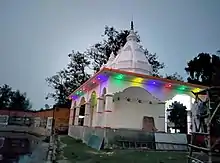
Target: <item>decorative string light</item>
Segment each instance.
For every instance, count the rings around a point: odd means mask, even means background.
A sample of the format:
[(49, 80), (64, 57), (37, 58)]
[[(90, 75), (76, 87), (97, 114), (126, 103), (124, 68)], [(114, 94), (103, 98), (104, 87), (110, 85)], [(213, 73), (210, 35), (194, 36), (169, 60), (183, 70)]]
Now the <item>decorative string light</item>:
[[(131, 78), (131, 76), (127, 76), (123, 74), (115, 74), (112, 76), (115, 80), (115, 84), (123, 84), (123, 81), (127, 81), (131, 82), (131, 85), (134, 86), (144, 86), (161, 87), (161, 88), (163, 87), (167, 89), (177, 90), (183, 92), (188, 92), (192, 91), (196, 93), (200, 91), (201, 90), (200, 88), (196, 88), (192, 89), (191, 88), (184, 85), (179, 85), (170, 83), (166, 83), (159, 80), (150, 80), (139, 77), (135, 77)], [(76, 91), (74, 95), (70, 97), (73, 99), (76, 99), (81, 96), (85, 94), (87, 91), (91, 90), (97, 85), (108, 80), (110, 75), (104, 74), (100, 74), (93, 79), (93, 80), (88, 83), (86, 87), (85, 87), (81, 90)], [(120, 81), (120, 83), (118, 82), (116, 81)], [(114, 79), (113, 81), (114, 83)]]

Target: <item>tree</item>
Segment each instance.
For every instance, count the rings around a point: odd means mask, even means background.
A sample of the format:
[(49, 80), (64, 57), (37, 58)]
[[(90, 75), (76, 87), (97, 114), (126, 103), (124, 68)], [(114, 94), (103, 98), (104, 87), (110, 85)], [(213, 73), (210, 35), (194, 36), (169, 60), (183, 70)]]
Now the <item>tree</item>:
[(12, 88), (5, 84), (5, 86), (4, 84), (1, 88), (0, 86), (0, 109), (4, 109), (9, 107), (10, 102), (12, 94)]
[[(103, 64), (107, 63), (109, 57), (112, 52), (115, 54), (116, 57), (118, 51), (125, 45), (127, 36), (129, 35), (129, 31), (127, 30), (117, 31), (114, 27), (110, 27), (106, 26), (105, 28), (104, 35), (102, 35), (103, 39), (103, 41), (95, 44), (89, 49), (87, 50), (87, 54), (92, 61), (93, 69), (96, 73), (98, 71)], [(159, 74), (159, 70), (164, 68), (164, 63), (160, 63), (156, 54), (151, 54), (146, 48), (145, 50), (145, 54), (148, 59), (150, 64), (152, 65), (153, 71), (153, 75), (158, 76)], [(140, 42), (140, 38), (136, 31), (138, 42)]]
[(186, 106), (185, 106), (182, 104), (176, 101), (172, 103), (169, 108), (168, 111), (170, 111), (170, 115), (168, 117), (169, 121), (173, 123), (174, 125), (175, 130), (178, 129), (180, 130), (180, 133), (187, 133), (187, 110)]
[(26, 96), (26, 93), (21, 93), (21, 92), (17, 90), (18, 91), (13, 91), (11, 87), (6, 84), (1, 87), (0, 88), (0, 109), (5, 109), (22, 110), (29, 110), (31, 108), (31, 104), (29, 100)]
[(182, 77), (176, 72), (174, 74), (170, 75), (166, 75), (165, 79), (166, 78), (172, 80), (180, 81), (184, 81)]
[(215, 85), (216, 85), (217, 80), (217, 76), (219, 76), (219, 72), (220, 60), (218, 56), (209, 54), (210, 53), (199, 53), (197, 57), (194, 58), (187, 63), (187, 67), (185, 69), (189, 76), (187, 79), (189, 83), (199, 84), (208, 86)]
[[(220, 57), (215, 55), (212, 56), (213, 71), (212, 80), (211, 85), (214, 86), (220, 86)], [(218, 52), (219, 54), (220, 52), (220, 51)]]
[(70, 93), (65, 86), (66, 84), (66, 71), (64, 70), (60, 70), (62, 71), (58, 72), (54, 75), (52, 77), (46, 78), (46, 80), (49, 86), (54, 89), (54, 92), (50, 93), (49, 92), (46, 98), (46, 99), (53, 98), (57, 105), (62, 105), (69, 106), (70, 104), (68, 99), (67, 98), (67, 97), (69, 94)]
[(71, 93), (87, 80), (89, 79), (90, 75), (87, 74), (86, 70), (90, 63), (83, 53), (71, 51), (73, 52), (67, 56), (70, 58), (70, 62), (68, 63), (67, 68), (62, 70), (55, 75), (46, 79), (47, 82), (50, 87), (54, 89), (54, 92), (47, 95), (46, 99), (51, 98), (55, 100), (57, 106), (62, 107), (70, 107), (71, 102), (67, 98)]
[(13, 92), (11, 97), (11, 101), (9, 107), (10, 108), (12, 108), (14, 110), (21, 110), (23, 111), (30, 110), (32, 106), (31, 105), (29, 100), (26, 96), (26, 93), (22, 93), (18, 90), (14, 92)]

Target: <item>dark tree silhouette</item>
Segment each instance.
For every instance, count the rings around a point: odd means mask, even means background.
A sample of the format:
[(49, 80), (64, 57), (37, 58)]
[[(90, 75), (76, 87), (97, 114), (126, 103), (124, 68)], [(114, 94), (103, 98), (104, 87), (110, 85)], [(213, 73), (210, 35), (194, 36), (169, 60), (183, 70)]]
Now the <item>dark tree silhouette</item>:
[(213, 71), (212, 80), (211, 85), (214, 86), (220, 86), (220, 57), (215, 55), (212, 56)]
[(180, 81), (184, 81), (182, 77), (176, 72), (174, 74), (170, 75), (166, 75), (165, 79), (166, 78), (172, 80)]
[(180, 133), (187, 133), (187, 109), (186, 111), (187, 107), (182, 104), (176, 101), (174, 102), (170, 105), (168, 112), (169, 111), (170, 111), (170, 115), (168, 117), (169, 121), (173, 123), (174, 124), (174, 128), (175, 130), (178, 129), (180, 130)]
[(5, 109), (18, 110), (22, 110), (22, 111), (31, 109), (31, 104), (28, 98), (26, 97), (26, 93), (22, 93), (18, 90), (13, 92), (11, 87), (7, 85), (2, 85), (4, 86), (0, 87), (0, 109)]
[(47, 98), (45, 99), (52, 98), (56, 101), (56, 106), (63, 107), (70, 107), (71, 102), (67, 98), (72, 92), (87, 80), (91, 77), (87, 74), (86, 70), (88, 67), (90, 63), (83, 53), (71, 51), (73, 52), (67, 56), (70, 58), (70, 62), (68, 64), (66, 69), (62, 70), (55, 75), (46, 79), (46, 82), (47, 80), (49, 86), (54, 89), (54, 92), (48, 94)]
[(62, 70), (59, 72), (55, 74), (57, 75), (53, 75), (53, 76), (46, 79), (47, 82), (50, 87), (53, 88), (54, 92), (50, 93), (49, 92), (46, 98), (46, 99), (50, 98), (54, 99), (57, 105), (65, 105), (69, 106), (70, 104), (69, 100), (67, 99), (67, 95), (68, 96), (70, 92), (67, 90), (66, 85), (66, 74), (65, 70)]
[(187, 67), (185, 69), (189, 76), (187, 80), (188, 80), (189, 83), (199, 84), (208, 86), (215, 85), (218, 83), (217, 79), (219, 75), (219, 68), (220, 64), (219, 57), (215, 55), (212, 55), (208, 53), (199, 53), (198, 56), (191, 60), (187, 63)]
[(9, 107), (11, 98), (13, 91), (12, 93), (12, 88), (5, 84), (6, 85), (1, 86), (0, 89), (0, 109), (4, 109)]
[(22, 93), (18, 90), (14, 92), (13, 93), (11, 97), (11, 101), (9, 107), (14, 110), (21, 110), (23, 111), (30, 110), (32, 106), (31, 105), (29, 100), (26, 96), (26, 93)]

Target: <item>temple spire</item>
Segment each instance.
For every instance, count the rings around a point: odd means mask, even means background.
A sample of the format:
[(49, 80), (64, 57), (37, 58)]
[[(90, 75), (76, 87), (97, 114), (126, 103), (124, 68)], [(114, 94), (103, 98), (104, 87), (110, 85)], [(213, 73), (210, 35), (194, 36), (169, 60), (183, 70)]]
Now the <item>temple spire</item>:
[(132, 19), (131, 24), (131, 26), (129, 34), (127, 37), (127, 41), (132, 41), (130, 40), (137, 41), (137, 37), (134, 31), (134, 24)]
[(131, 22), (131, 30), (135, 30), (134, 29), (133, 19)]

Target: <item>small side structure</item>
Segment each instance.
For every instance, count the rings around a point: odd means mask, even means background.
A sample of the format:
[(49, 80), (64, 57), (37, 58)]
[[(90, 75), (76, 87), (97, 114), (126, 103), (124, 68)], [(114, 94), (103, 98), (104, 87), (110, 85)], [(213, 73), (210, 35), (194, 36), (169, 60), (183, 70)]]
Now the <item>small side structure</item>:
[(28, 131), (29, 132), (33, 132), (42, 135), (50, 135), (51, 133), (53, 116), (55, 120), (54, 127), (55, 131), (59, 133), (66, 133), (66, 135), (68, 131), (70, 110), (69, 108), (62, 108), (56, 107), (50, 109), (35, 111), (21, 111), (8, 109), (2, 110), (0, 110), (0, 131), (12, 131), (12, 130), (20, 132), (24, 132)]
[(56, 132), (68, 132), (69, 122), (70, 109), (68, 108), (63, 108), (55, 107), (53, 108), (44, 110), (40, 110), (36, 112), (35, 117), (35, 125), (38, 125), (36, 126), (44, 128), (49, 132), (51, 132), (52, 126), (52, 122), (54, 117), (54, 128)]

